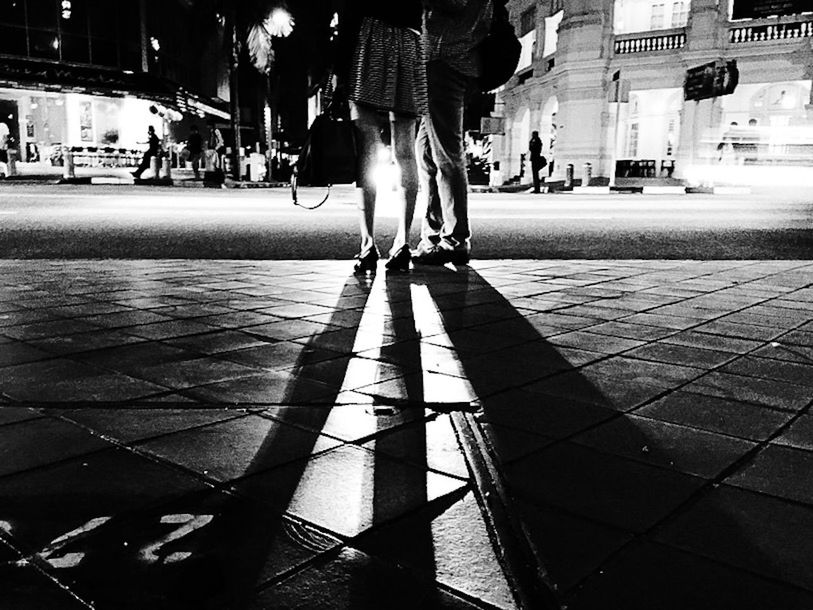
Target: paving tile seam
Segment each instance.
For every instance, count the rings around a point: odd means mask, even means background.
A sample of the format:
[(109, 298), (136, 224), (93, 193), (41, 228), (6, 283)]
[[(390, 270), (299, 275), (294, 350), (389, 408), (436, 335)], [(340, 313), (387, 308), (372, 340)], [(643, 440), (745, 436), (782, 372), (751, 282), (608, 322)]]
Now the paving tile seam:
[[(378, 438), (399, 432), (413, 425), (420, 424), (427, 424), (438, 419), (438, 415), (433, 413), (421, 420), (407, 421), (401, 423), (382, 431), (377, 431), (353, 440), (346, 440), (340, 437), (327, 432), (317, 431), (295, 422), (287, 422), (282, 417), (278, 417), (266, 411), (258, 411), (256, 414), (266, 419), (285, 424), (307, 432), (320, 434), (342, 442), (345, 445), (355, 445), (363, 448), (362, 445)], [(447, 473), (440, 472), (448, 476), (454, 476)], [(293, 407), (296, 408), (311, 408), (309, 407)]]
[(69, 413), (45, 414), (49, 417), (55, 418), (78, 427), (118, 447), (125, 449), (130, 449), (137, 444), (171, 436), (175, 434), (202, 429), (222, 423), (229, 422), (233, 422), (250, 416), (252, 414), (247, 412), (233, 415), (224, 419), (194, 425), (184, 428), (167, 432), (162, 432), (149, 436), (131, 441), (125, 441), (118, 438), (110, 433), (98, 431), (92, 425), (83, 423), (71, 418)]
[(429, 578), (426, 573), (412, 566), (400, 563), (388, 557), (371, 553), (352, 545), (356, 538), (348, 539), (346, 543), (317, 556), (311, 557), (301, 564), (292, 568), (262, 584), (255, 589), (259, 592), (270, 591), (310, 569), (317, 569), (322, 566), (326, 566), (330, 561), (338, 558), (345, 549), (350, 549), (363, 554), (386, 566), (408, 573), (419, 582), (427, 586), (431, 586), (480, 610), (503, 610), (498, 607), (485, 601), (437, 580)]
[[(208, 471), (202, 472), (153, 452), (139, 446), (140, 443), (148, 442), (146, 438), (144, 441), (138, 441), (134, 444), (128, 445), (117, 443), (116, 446), (130, 452), (139, 457), (179, 472), (196, 480), (214, 489), (221, 490), (232, 489), (233, 484), (239, 484), (256, 475), (266, 474), (274, 470), (302, 461), (306, 461), (323, 456), (335, 450), (350, 445), (345, 441), (341, 441), (341, 445), (325, 449), (303, 456), (288, 459), (252, 472), (245, 471), (242, 475), (224, 480), (218, 479), (208, 475)], [(207, 426), (213, 426), (217, 424), (207, 424)]]
[(728, 563), (712, 556), (699, 551), (694, 551), (667, 543), (653, 539), (648, 543), (655, 545), (678, 551), (689, 556), (699, 556), (713, 563), (727, 568), (754, 576), (761, 580), (769, 582), (802, 593), (808, 594), (813, 592), (813, 587), (808, 588), (789, 581), (783, 580), (775, 576), (757, 571), (747, 567)]
[[(84, 460), (95, 456), (100, 453), (119, 447), (98, 435), (92, 435), (102, 440), (111, 446), (97, 448), (83, 453), (73, 454), (67, 457), (58, 458), (50, 462), (20, 469), (10, 473), (0, 474), (0, 482), (4, 481), (8, 478), (23, 474), (28, 474), (69, 463), (72, 461)], [(15, 422), (18, 423), (26, 423), (24, 422)]]
[[(638, 532), (624, 529), (597, 519), (554, 504), (531, 499), (520, 494), (524, 501), (534, 506), (551, 510), (607, 528), (627, 533), (630, 537), (626, 542), (612, 552), (588, 574), (569, 587), (565, 597), (571, 597), (589, 581), (609, 570), (615, 561), (642, 541), (657, 544), (678, 550), (689, 555), (701, 556), (718, 564), (755, 575), (763, 579), (770, 580), (795, 589), (806, 590), (790, 582), (756, 572), (701, 553), (668, 544), (657, 539), (657, 534), (697, 504), (713, 490), (722, 486), (737, 488), (722, 482), (724, 478), (729, 476), (759, 452), (759, 447), (754, 447), (738, 460), (722, 471), (713, 479), (708, 479), (670, 512), (645, 530)], [(775, 496), (763, 492), (747, 489), (752, 493), (775, 499), (810, 510), (812, 505)], [(603, 453), (600, 449), (586, 446), (587, 450)], [(664, 469), (655, 464), (646, 463), (649, 467)], [(704, 480), (696, 475), (686, 475), (695, 478)], [(622, 455), (622, 459), (636, 460)]]
[[(624, 545), (623, 550), (634, 550), (635, 546), (645, 542), (651, 545), (669, 550), (691, 558), (700, 557), (711, 563), (736, 573), (747, 574), (760, 580), (774, 584), (804, 594), (810, 593), (813, 589), (809, 589), (788, 581), (782, 580), (769, 574), (764, 574), (748, 568), (727, 563), (715, 557), (676, 546), (653, 539), (636, 537), (636, 539)], [(575, 599), (579, 592), (592, 581), (600, 577), (614, 566), (615, 561), (620, 561), (622, 553), (622, 548), (611, 554), (598, 568), (569, 587), (560, 601), (565, 603), (564, 608)]]
[[(750, 340), (760, 344), (743, 353), (735, 353), (732, 359), (706, 369), (697, 369), (705, 372), (696, 378), (688, 381), (674, 389), (676, 390), (702, 378), (727, 366), (733, 364), (747, 356), (751, 355), (757, 351), (775, 343), (781, 337), (796, 331), (807, 324), (809, 322), (800, 322), (796, 326), (785, 331), (773, 339), (762, 341)], [(629, 352), (648, 346), (661, 344), (663, 339), (655, 339), (646, 341), (644, 345), (631, 348), (609, 355), (610, 358), (621, 356), (649, 362), (651, 361), (632, 355), (625, 355)], [(765, 379), (785, 383), (796, 386), (796, 384), (784, 380), (739, 373), (729, 373), (754, 379)], [(650, 362), (657, 362), (668, 365), (672, 363), (655, 360)], [(664, 338), (664, 339), (686, 331), (684, 330), (675, 333)], [(590, 364), (577, 367), (578, 369), (595, 364), (592, 361)], [(609, 358), (604, 358), (594, 362), (598, 362), (606, 361)], [(713, 335), (725, 337), (728, 335)], [(640, 407), (645, 405), (639, 405), (636, 409)], [(745, 403), (750, 401), (741, 401)], [(753, 403), (760, 405), (762, 403)], [(714, 334), (712, 333), (703, 333), (706, 334)]]
[[(619, 411), (611, 410), (614, 415), (578, 430), (566, 436), (555, 439), (550, 445), (529, 453), (528, 456), (543, 452), (555, 446), (571, 442), (578, 436), (597, 429), (603, 426), (622, 419), (629, 415), (634, 415), (655, 421), (663, 421), (655, 418), (637, 414), (637, 411), (677, 392), (692, 384), (698, 379), (702, 378), (706, 373), (700, 376), (700, 377), (686, 381), (674, 387), (668, 388), (639, 404), (624, 411)], [(633, 457), (625, 456), (621, 456), (600, 448), (590, 446), (588, 448), (594, 451), (615, 457), (619, 457), (671, 472), (679, 472), (693, 476), (698, 476), (651, 462)], [(808, 406), (799, 411), (795, 411), (795, 416), (779, 429), (774, 431), (774, 434), (769, 437), (763, 443), (768, 444), (769, 440), (784, 433), (785, 428), (789, 427), (813, 406), (813, 399)], [(695, 429), (713, 434), (734, 438), (739, 440), (743, 440), (738, 437), (714, 431), (714, 432), (691, 426), (684, 424), (674, 424), (671, 422), (665, 422), (677, 426), (691, 429)], [(785, 410), (747, 401), (737, 401), (777, 411), (790, 412)], [(570, 373), (577, 369), (551, 374), (549, 378)], [(505, 390), (506, 393), (517, 389), (523, 389), (520, 387)]]
[[(633, 538), (612, 553), (605, 560), (588, 578), (602, 571), (606, 571), (612, 558), (619, 556), (636, 541), (641, 539), (656, 542), (657, 534), (696, 505), (713, 490), (720, 487), (736, 487), (723, 482), (729, 477), (750, 462), (776, 438), (785, 432), (802, 414), (800, 413), (785, 424), (780, 426), (773, 434), (747, 451), (738, 459), (722, 470), (713, 478), (705, 480), (699, 477), (704, 483), (671, 511), (642, 532), (632, 532)], [(813, 505), (778, 497), (771, 494), (748, 489), (750, 492), (779, 500), (789, 504), (801, 506), (809, 510)], [(751, 572), (735, 565), (718, 559), (716, 562), (738, 569)], [(772, 579), (791, 587), (798, 588), (798, 586), (780, 579)], [(756, 573), (763, 578), (767, 576)], [(600, 451), (591, 447), (589, 449)]]
[(257, 593), (272, 590), (286, 581), (294, 578), (312, 568), (316, 568), (320, 565), (326, 565), (333, 560), (338, 559), (342, 552), (347, 548), (352, 548), (346, 542), (336, 547), (310, 557), (263, 582), (256, 583), (254, 590)]
[(36, 554), (26, 554), (14, 545), (13, 542), (8, 540), (4, 531), (0, 530), (0, 540), (4, 541), (21, 558), (16, 562), (9, 562), (19, 565), (19, 562), (25, 562), (24, 566), (34, 570), (43, 577), (50, 581), (68, 597), (81, 604), (89, 610), (97, 610), (92, 602), (88, 601), (72, 590), (69, 584), (63, 583), (59, 576), (47, 562)]
[[(161, 385), (171, 391), (178, 389), (176, 388), (170, 387), (143, 377), (139, 377), (133, 374), (129, 374), (115, 368), (107, 369), (108, 370), (125, 375), (153, 383), (157, 385)], [(608, 355), (607, 358), (612, 357), (617, 355), (621, 355), (638, 348), (660, 343), (660, 340), (649, 340), (641, 346), (637, 346)], [(222, 354), (217, 354), (211, 355), (201, 354), (201, 357), (206, 358), (214, 358), (226, 362), (232, 362), (219, 356)], [(762, 349), (766, 345), (760, 345), (745, 354), (741, 354), (731, 362), (725, 364), (729, 364), (739, 359), (741, 356), (749, 354), (759, 349)], [(784, 332), (783, 335), (793, 332), (806, 324), (804, 321), (794, 328)], [(66, 359), (84, 364), (83, 360), (77, 361), (69, 357), (73, 354), (62, 357)], [(521, 343), (512, 347), (517, 347), (533, 341), (533, 339)], [(746, 374), (743, 376), (747, 376), (755, 378), (766, 378), (764, 377), (754, 376)], [(47, 358), (44, 360), (49, 360), (59, 358), (59, 356), (55, 356), (52, 358)], [(258, 367), (258, 370), (267, 370), (261, 367)], [(513, 346), (508, 346), (510, 347), (500, 349), (509, 349)], [(607, 360), (606, 358), (595, 361)], [(192, 387), (202, 387), (200, 386), (189, 386)], [(241, 350), (231, 350), (234, 351), (243, 351)], [(148, 341), (141, 343), (150, 343)], [(653, 360), (655, 362), (659, 362), (661, 361)], [(16, 365), (7, 365), (11, 367)], [(90, 350), (94, 352), (98, 350)], [(501, 350), (493, 350), (497, 352)], [(204, 386), (209, 384), (201, 384)], [(771, 342), (766, 343), (770, 344)]]

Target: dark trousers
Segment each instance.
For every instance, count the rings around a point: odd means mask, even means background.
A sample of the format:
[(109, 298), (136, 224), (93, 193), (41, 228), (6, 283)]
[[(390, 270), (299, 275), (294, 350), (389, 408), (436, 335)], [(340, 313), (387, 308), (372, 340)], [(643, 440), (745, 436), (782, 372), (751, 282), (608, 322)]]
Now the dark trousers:
[[(133, 175), (138, 178), (145, 171), (150, 168), (151, 160), (152, 158), (157, 156), (156, 152), (148, 149), (145, 153), (139, 166)], [(155, 178), (159, 178), (156, 175)]]
[(532, 174), (534, 190), (535, 193), (541, 193), (541, 180), (540, 176), (541, 166), (532, 163)]

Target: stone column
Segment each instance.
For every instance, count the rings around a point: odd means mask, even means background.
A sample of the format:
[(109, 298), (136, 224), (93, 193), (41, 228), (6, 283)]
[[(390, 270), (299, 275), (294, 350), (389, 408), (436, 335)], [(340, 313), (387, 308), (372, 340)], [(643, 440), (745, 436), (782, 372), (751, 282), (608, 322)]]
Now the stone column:
[(556, 163), (553, 180), (562, 180), (568, 163), (580, 168), (587, 162), (592, 164), (595, 176), (608, 177), (606, 146), (607, 131), (610, 126), (607, 117), (607, 83), (612, 40), (612, 0), (589, 1), (585, 0), (575, 0), (567, 4), (563, 20), (560, 26), (556, 61), (560, 74), (557, 86), (557, 97), (559, 104), (557, 123)]
[[(719, 134), (721, 112), (718, 100), (709, 99), (698, 101), (685, 101), (680, 115), (680, 133), (676, 161), (675, 177), (686, 180), (698, 175), (698, 168), (709, 166), (715, 154), (715, 145), (713, 141)], [(721, 48), (725, 47), (727, 5), (716, 0), (692, 0), (691, 9), (687, 26), (687, 52), (706, 52), (708, 53), (688, 66), (689, 68), (718, 59)]]

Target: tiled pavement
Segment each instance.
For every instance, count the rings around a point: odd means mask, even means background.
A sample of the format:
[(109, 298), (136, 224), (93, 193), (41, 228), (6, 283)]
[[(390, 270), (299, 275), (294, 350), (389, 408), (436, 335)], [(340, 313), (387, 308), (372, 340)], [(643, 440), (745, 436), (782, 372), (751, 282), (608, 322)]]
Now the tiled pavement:
[(813, 609), (813, 287), (813, 263), (787, 261), (481, 261), (466, 269), (427, 269), (368, 282), (348, 276), (348, 262), (126, 261), (1, 261), (0, 277), (0, 608), (513, 608), (445, 408), (472, 402), (518, 512), (562, 604), (573, 610)]

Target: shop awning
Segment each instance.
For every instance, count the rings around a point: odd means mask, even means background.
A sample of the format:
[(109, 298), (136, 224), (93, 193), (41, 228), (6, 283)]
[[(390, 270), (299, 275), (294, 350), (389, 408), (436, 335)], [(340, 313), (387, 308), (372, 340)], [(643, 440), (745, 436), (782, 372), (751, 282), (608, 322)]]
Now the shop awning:
[(118, 97), (132, 96), (153, 101), (185, 113), (206, 114), (225, 119), (229, 119), (228, 104), (222, 100), (209, 98), (192, 92), (177, 84), (149, 73), (112, 70), (97, 67), (73, 65), (17, 58), (0, 58), (0, 87), (76, 93)]

